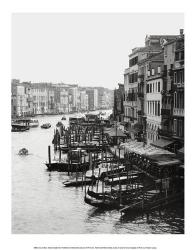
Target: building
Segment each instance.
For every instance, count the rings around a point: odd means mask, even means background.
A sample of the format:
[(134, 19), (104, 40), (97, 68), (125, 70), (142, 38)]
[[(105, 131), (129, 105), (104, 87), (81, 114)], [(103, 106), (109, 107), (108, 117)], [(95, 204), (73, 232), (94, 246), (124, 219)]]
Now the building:
[(86, 93), (88, 96), (88, 110), (91, 111), (96, 110), (98, 107), (98, 90), (94, 88), (88, 88), (86, 89)]
[[(95, 110), (99, 108), (98, 89), (100, 88), (84, 88), (74, 84), (70, 85), (70, 84), (59, 83), (55, 84), (51, 83), (42, 83), (20, 82), (21, 81), (13, 78), (11, 85), (11, 110), (12, 118), (24, 116), (47, 114), (67, 113), (80, 111)], [(111, 107), (112, 103), (112, 91), (107, 89), (103, 88), (102, 96), (102, 100), (101, 105), (103, 102), (106, 109)]]
[(164, 69), (163, 80), (162, 103), (162, 127), (159, 131), (159, 136), (161, 140), (160, 147), (165, 147), (171, 151), (176, 152), (180, 149), (184, 147), (184, 37), (183, 30), (180, 30), (180, 35), (175, 38), (175, 39), (164, 44)]
[[(54, 97), (53, 93), (54, 94), (53, 90), (52, 83), (32, 83), (31, 86), (31, 95), (33, 99), (33, 113), (36, 114), (46, 114), (50, 112), (51, 111), (49, 108), (53, 107), (53, 102), (51, 104), (51, 100), (52, 102)], [(49, 90), (50, 88), (50, 92)], [(51, 93), (48, 93), (49, 92)]]
[(164, 55), (162, 51), (161, 53), (157, 54), (146, 59), (146, 63), (148, 64), (148, 73), (146, 81), (147, 85), (146, 86), (146, 97), (145, 101), (146, 105), (146, 129), (147, 143), (149, 144), (159, 139), (158, 131), (161, 129), (162, 119), (161, 113), (162, 105), (162, 96), (161, 92), (163, 88), (163, 79), (162, 72), (164, 64)]
[(86, 93), (86, 91), (83, 87), (83, 89), (80, 89), (80, 110), (83, 111), (87, 111), (88, 109), (88, 97)]
[(14, 82), (13, 85), (13, 91), (16, 96), (15, 96), (13, 100), (14, 104), (13, 108), (17, 117), (23, 117), (32, 115), (33, 111), (33, 104), (30, 89), (31, 91), (31, 83), (29, 82), (22, 82), (24, 83), (18, 82)]
[(124, 119), (124, 107), (123, 105), (125, 92), (124, 91), (124, 84), (118, 83), (118, 88), (114, 90), (114, 101), (113, 116), (114, 120), (119, 121), (117, 122), (122, 122)]
[(69, 89), (69, 110), (70, 112), (74, 112), (78, 111), (78, 105), (77, 107), (78, 99), (78, 85), (72, 85)]
[(19, 85), (20, 81), (21, 80), (16, 79), (12, 79), (11, 86), (11, 116), (12, 118), (16, 118), (18, 114), (17, 98), (17, 85)]
[(134, 48), (129, 56), (129, 68), (125, 69), (124, 76), (124, 87), (125, 91), (124, 110), (124, 121), (128, 123), (128, 130), (130, 135), (132, 139), (142, 136), (142, 140), (146, 136), (144, 135), (145, 131), (144, 127), (146, 127), (146, 115), (147, 111), (145, 95), (146, 95), (146, 83), (147, 73), (150, 69), (148, 64), (143, 61), (158, 53), (162, 52), (163, 48), (163, 44), (170, 40), (175, 38), (177, 36), (159, 35), (149, 35), (151, 36), (146, 36), (145, 41), (145, 46), (143, 47)]

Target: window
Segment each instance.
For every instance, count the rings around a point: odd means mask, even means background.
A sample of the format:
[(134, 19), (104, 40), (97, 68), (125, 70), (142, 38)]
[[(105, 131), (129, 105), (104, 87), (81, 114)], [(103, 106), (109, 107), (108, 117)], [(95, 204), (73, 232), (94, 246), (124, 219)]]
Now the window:
[(150, 93), (152, 93), (152, 84), (150, 84)]
[(174, 72), (174, 83), (177, 83), (177, 74), (178, 73)]
[(173, 124), (173, 129), (175, 134), (177, 134), (177, 121), (178, 120), (174, 119)]
[(154, 92), (154, 82), (153, 84), (153, 94)]
[(160, 116), (160, 101), (158, 101), (158, 110), (157, 115)]
[(147, 87), (146, 92), (149, 93), (149, 84), (147, 84)]
[(180, 82), (183, 83), (184, 82), (183, 79), (183, 71), (180, 71)]
[(162, 67), (158, 66), (158, 74), (162, 73), (161, 72), (161, 68)]
[(152, 70), (152, 74), (153, 76), (155, 72), (153, 68)]
[(174, 92), (174, 108), (178, 107), (177, 106), (177, 94), (178, 93)]
[(160, 80), (158, 83), (158, 92), (160, 92)]
[(183, 132), (184, 130), (183, 125), (183, 121), (181, 120), (179, 120), (178, 126), (179, 124), (179, 129), (178, 133), (179, 131), (179, 136), (182, 137), (183, 137)]

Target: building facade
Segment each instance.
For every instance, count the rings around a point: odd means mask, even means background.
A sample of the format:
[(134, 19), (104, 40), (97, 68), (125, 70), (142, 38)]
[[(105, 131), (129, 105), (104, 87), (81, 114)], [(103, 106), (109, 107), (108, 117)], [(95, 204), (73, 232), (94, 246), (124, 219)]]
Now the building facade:
[(124, 104), (123, 106), (125, 92), (124, 89), (124, 84), (120, 84), (119, 82), (118, 87), (118, 88), (114, 90), (114, 101), (113, 116), (114, 120), (118, 121), (119, 122), (123, 122), (124, 120)]
[[(124, 75), (124, 87), (125, 91), (124, 110), (124, 121), (128, 123), (128, 128), (130, 136), (133, 139), (145, 140), (146, 134), (146, 121), (148, 112), (147, 107), (146, 96), (146, 92), (148, 72), (152, 69), (154, 72), (153, 64), (155, 64), (155, 60), (151, 61), (150, 59), (163, 51), (163, 44), (170, 40), (175, 39), (176, 36), (162, 35), (150, 35), (145, 38), (145, 47), (134, 48), (129, 56), (129, 68), (126, 69)], [(163, 61), (163, 54), (162, 57), (162, 63)], [(150, 74), (153, 74), (152, 70)]]

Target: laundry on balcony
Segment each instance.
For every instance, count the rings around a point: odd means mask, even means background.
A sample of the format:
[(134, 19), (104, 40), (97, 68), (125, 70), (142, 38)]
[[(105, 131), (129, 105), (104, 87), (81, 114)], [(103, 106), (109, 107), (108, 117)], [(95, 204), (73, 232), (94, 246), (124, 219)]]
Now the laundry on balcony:
[(174, 143), (173, 141), (167, 140), (160, 138), (162, 139), (157, 140), (150, 144), (152, 145), (159, 148), (165, 148), (170, 145)]

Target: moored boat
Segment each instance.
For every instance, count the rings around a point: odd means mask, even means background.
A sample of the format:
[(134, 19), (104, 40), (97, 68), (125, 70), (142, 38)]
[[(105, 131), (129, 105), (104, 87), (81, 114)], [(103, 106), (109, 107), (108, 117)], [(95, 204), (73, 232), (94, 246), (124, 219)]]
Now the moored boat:
[(51, 127), (51, 124), (50, 123), (46, 123), (40, 126), (42, 127), (40, 128), (47, 129)]
[(34, 128), (39, 126), (39, 122), (40, 121), (31, 119), (29, 122), (29, 127)]
[(66, 117), (64, 116), (60, 119), (62, 120), (66, 120)]
[(30, 128), (29, 124), (30, 120), (31, 119), (21, 119), (23, 118), (12, 121), (12, 125), (11, 123), (12, 128), (12, 132), (21, 132), (29, 130)]
[(20, 149), (18, 154), (21, 155), (28, 155), (29, 154), (27, 149), (25, 148), (21, 148), (23, 149)]

